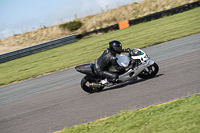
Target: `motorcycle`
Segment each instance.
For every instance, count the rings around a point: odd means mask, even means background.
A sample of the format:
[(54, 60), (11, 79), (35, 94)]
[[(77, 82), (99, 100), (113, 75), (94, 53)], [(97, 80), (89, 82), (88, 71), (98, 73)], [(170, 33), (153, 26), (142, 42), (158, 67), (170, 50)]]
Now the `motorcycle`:
[(81, 88), (86, 92), (91, 93), (98, 92), (102, 91), (105, 86), (110, 87), (110, 86), (118, 84), (128, 82), (126, 81), (131, 81), (135, 79), (137, 79), (137, 77), (144, 79), (148, 79), (152, 78), (157, 74), (159, 70), (159, 65), (158, 67), (157, 63), (150, 59), (150, 58), (147, 53), (146, 54), (143, 50), (134, 48), (130, 48), (129, 47), (130, 51), (129, 53), (122, 53), (118, 55), (115, 56), (119, 59), (117, 59), (117, 63), (121, 66), (126, 67), (130, 66), (129, 67), (131, 68), (124, 73), (121, 73), (114, 68), (114, 66), (111, 66), (107, 69), (111, 72), (116, 73), (120, 76), (119, 77), (116, 83), (112, 83), (104, 82), (108, 80), (95, 74), (94, 67), (94, 63), (90, 63), (78, 66), (75, 67), (76, 71), (87, 75), (83, 77), (81, 81)]

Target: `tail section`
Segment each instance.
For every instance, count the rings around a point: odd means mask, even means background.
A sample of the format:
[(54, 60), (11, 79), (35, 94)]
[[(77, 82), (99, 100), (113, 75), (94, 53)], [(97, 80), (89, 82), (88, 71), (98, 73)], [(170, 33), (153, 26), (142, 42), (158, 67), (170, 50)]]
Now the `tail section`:
[(88, 63), (90, 64), (86, 64), (78, 66), (75, 67), (75, 70), (81, 73), (91, 75), (95, 75), (94, 71), (94, 67), (92, 63)]

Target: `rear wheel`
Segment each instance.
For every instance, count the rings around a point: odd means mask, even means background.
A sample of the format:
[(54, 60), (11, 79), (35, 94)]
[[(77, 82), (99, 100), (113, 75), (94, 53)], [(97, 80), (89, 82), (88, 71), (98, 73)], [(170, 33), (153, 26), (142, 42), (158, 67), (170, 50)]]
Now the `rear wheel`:
[(144, 70), (137, 76), (143, 79), (147, 79), (152, 78), (157, 74), (159, 70), (159, 66), (154, 62), (154, 64), (148, 67), (149, 71), (148, 73), (146, 70)]
[(83, 77), (83, 79), (81, 81), (81, 87), (85, 92), (92, 93), (98, 92), (103, 91), (101, 90), (105, 87), (96, 88), (93, 88), (89, 86), (90, 83), (95, 82), (91, 77), (87, 76)]

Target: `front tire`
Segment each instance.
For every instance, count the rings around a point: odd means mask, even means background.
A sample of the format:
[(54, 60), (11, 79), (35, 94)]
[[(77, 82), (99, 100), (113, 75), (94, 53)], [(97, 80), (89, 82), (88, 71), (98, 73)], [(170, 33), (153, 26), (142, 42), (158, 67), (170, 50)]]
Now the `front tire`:
[(89, 86), (89, 83), (95, 82), (94, 81), (91, 77), (87, 76), (86, 76), (82, 78), (81, 83), (81, 87), (85, 92), (92, 93), (98, 92), (102, 91), (104, 87), (97, 88), (93, 88)]
[(149, 71), (150, 72), (148, 72), (144, 70), (137, 76), (141, 78), (144, 79), (148, 79), (152, 78), (157, 74), (159, 70), (159, 65), (158, 67), (157, 63), (154, 62), (154, 64), (148, 67)]

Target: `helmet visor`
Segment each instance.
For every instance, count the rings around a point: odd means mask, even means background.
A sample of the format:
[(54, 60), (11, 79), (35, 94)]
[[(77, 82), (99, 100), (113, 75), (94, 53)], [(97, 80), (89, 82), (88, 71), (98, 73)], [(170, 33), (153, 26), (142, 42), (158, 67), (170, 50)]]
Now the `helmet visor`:
[(120, 54), (122, 51), (122, 47), (121, 46), (115, 47), (117, 46), (113, 47), (113, 48), (115, 52)]

